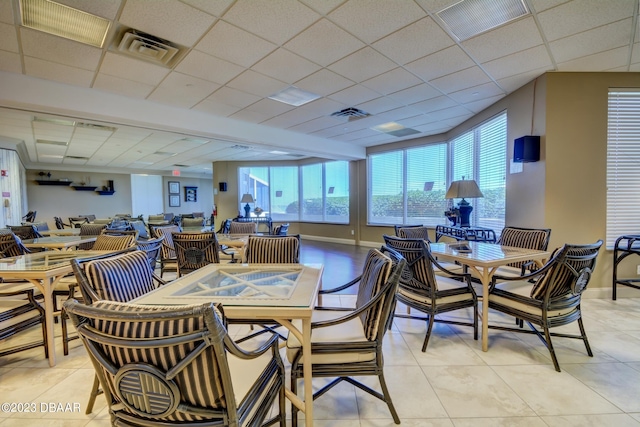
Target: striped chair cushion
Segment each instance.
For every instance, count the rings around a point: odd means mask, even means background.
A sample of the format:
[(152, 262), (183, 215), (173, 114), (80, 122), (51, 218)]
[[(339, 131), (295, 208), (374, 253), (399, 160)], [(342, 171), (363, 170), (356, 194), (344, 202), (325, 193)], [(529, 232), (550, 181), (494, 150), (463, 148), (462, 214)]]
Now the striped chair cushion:
[[(550, 298), (559, 297), (567, 294), (572, 291), (571, 287), (574, 281), (578, 278), (576, 274), (585, 268), (593, 268), (594, 262), (593, 258), (584, 260), (565, 260), (565, 262), (558, 263), (546, 273), (544, 277), (536, 283), (531, 292), (531, 297), (535, 299), (542, 299), (548, 290), (550, 293)], [(574, 250), (570, 252), (574, 256), (588, 256), (594, 251), (590, 250)]]
[(102, 234), (97, 236), (96, 240), (93, 245), (92, 250), (97, 250), (112, 251), (123, 250), (131, 247), (136, 245), (135, 235), (129, 235), (115, 236)]
[(172, 237), (172, 234), (180, 232), (180, 227), (174, 225), (174, 226), (161, 227), (157, 227), (154, 229), (155, 235), (154, 237), (159, 237), (164, 236), (164, 241), (162, 245), (161, 254), (161, 259), (166, 260), (175, 259), (176, 255)]
[(182, 221), (182, 226), (185, 227), (200, 227), (204, 226), (204, 222), (205, 222), (204, 218), (183, 218)]
[(299, 236), (292, 236), (272, 237), (250, 236), (249, 237), (246, 253), (246, 263), (299, 263), (300, 251), (300, 243)]
[[(391, 259), (376, 249), (371, 249), (367, 256), (361, 277), (356, 302), (356, 309), (360, 308), (372, 299), (380, 290), (388, 280), (393, 265)], [(364, 328), (365, 337), (369, 340), (374, 340), (378, 331), (383, 309), (385, 302), (383, 297), (372, 309), (364, 312), (360, 318)]]
[(196, 270), (212, 263), (220, 263), (219, 253), (220, 247), (214, 232), (204, 232), (202, 233), (172, 233), (172, 239), (176, 252), (176, 256), (178, 264), (178, 270), (180, 276)]
[[(507, 246), (539, 250), (546, 250), (550, 231), (543, 229), (522, 229), (507, 227), (505, 227), (502, 231), (499, 243), (504, 246)], [(508, 264), (508, 266), (520, 268), (526, 261), (525, 261)]]
[(257, 230), (257, 222), (240, 222), (232, 221), (229, 227), (229, 234), (255, 234)]
[(85, 267), (85, 273), (90, 284), (102, 300), (126, 302), (138, 297), (155, 289), (152, 272), (147, 259), (146, 253), (142, 251), (137, 251), (111, 257), (88, 262)]
[[(103, 230), (107, 227), (107, 224), (89, 224), (88, 223), (80, 225), (80, 236), (97, 236), (101, 234)], [(85, 250), (92, 249), (95, 242), (88, 242), (90, 243), (85, 243), (78, 245), (78, 249)]]
[[(224, 390), (220, 375), (219, 362), (212, 347), (207, 347), (190, 363), (176, 374), (174, 380), (180, 391), (182, 402), (191, 405), (216, 409), (227, 407)], [(177, 337), (207, 329), (203, 318), (194, 316), (189, 318), (171, 319), (161, 321), (145, 322), (128, 320), (118, 321), (96, 319), (93, 326), (101, 332), (130, 340), (138, 340)], [(165, 372), (174, 367), (198, 346), (203, 343), (197, 341), (187, 343), (151, 348), (140, 348), (135, 350), (114, 345), (100, 345), (100, 348), (111, 362), (118, 368), (130, 363), (140, 362), (150, 364)], [(102, 301), (95, 304), (96, 307), (110, 309), (123, 312), (154, 312), (190, 308), (186, 306), (146, 306)], [(185, 422), (203, 420), (207, 418), (182, 412), (178, 410), (162, 420)], [(103, 372), (111, 390), (115, 392), (115, 376), (103, 368)], [(193, 308), (200, 307), (194, 304)]]
[(430, 240), (428, 233), (428, 227), (399, 227), (397, 230), (397, 236), (403, 238), (423, 239), (429, 243)]

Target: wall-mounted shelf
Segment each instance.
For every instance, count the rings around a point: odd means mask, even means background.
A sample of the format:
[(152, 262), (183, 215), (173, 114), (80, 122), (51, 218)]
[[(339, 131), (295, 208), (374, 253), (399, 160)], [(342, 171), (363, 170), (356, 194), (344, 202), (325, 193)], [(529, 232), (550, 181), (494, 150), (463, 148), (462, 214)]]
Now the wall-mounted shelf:
[(97, 186), (71, 186), (77, 191), (95, 191), (97, 187)]
[(36, 180), (36, 181), (39, 185), (43, 185), (62, 186), (70, 186), (72, 183), (72, 181), (65, 181), (45, 180)]
[(104, 190), (100, 190), (96, 192), (100, 195), (113, 195), (115, 192), (116, 191)]

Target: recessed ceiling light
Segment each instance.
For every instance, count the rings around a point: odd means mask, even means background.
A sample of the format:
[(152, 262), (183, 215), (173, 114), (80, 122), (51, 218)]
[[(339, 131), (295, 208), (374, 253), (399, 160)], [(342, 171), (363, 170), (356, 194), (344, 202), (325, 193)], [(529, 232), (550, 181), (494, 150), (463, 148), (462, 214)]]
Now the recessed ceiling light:
[(280, 155), (286, 155), (290, 153), (275, 150), (273, 151), (268, 152), (271, 154)]
[(524, 0), (462, 0), (438, 12), (437, 15), (459, 41), (463, 41), (492, 29), (496, 28), (522, 16), (530, 14)]
[(75, 121), (59, 119), (52, 119), (48, 118), (34, 117), (33, 122), (47, 123), (60, 125), (67, 126), (73, 126), (75, 125)]
[(101, 48), (104, 42), (111, 23), (109, 20), (48, 0), (20, 0), (21, 22), (23, 26), (86, 44)]
[(61, 146), (65, 146), (69, 143), (66, 141), (57, 141), (40, 139), (36, 139), (36, 143), (54, 145)]
[(388, 132), (400, 130), (405, 128), (404, 126), (396, 122), (388, 122), (372, 127), (371, 129), (381, 132), (388, 133)]
[(207, 139), (189, 138), (184, 138), (182, 139), (181, 139), (177, 142), (189, 142), (203, 145), (211, 141)]
[(63, 159), (64, 156), (60, 155), (40, 155), (37, 157), (42, 158), (48, 158)]
[(298, 88), (294, 86), (291, 86), (275, 94), (268, 97), (270, 99), (294, 106), (300, 106), (319, 98), (321, 96)]

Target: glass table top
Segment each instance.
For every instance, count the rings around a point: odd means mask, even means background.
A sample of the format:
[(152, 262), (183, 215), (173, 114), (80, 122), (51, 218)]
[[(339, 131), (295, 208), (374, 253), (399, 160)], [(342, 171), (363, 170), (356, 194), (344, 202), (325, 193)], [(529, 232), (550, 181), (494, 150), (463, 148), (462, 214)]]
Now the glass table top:
[(289, 298), (303, 269), (294, 267), (289, 269), (281, 268), (275, 270), (253, 269), (242, 271), (227, 269), (220, 269), (209, 274), (196, 282), (175, 291), (172, 296), (236, 297), (247, 298)]
[(53, 251), (38, 252), (20, 256), (0, 259), (0, 273), (3, 271), (41, 271), (53, 269), (69, 265), (69, 260), (77, 258), (91, 257), (111, 252), (109, 251), (91, 251), (82, 250), (78, 251), (67, 251), (63, 252)]

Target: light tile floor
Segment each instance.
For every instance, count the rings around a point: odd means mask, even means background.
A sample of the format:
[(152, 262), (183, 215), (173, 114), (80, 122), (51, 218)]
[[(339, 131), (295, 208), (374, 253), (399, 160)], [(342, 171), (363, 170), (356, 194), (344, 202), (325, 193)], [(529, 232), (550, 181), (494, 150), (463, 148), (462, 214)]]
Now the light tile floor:
[[(470, 327), (436, 324), (426, 353), (420, 351), (426, 328), (424, 322), (397, 318), (384, 343), (385, 374), (395, 406), (405, 427), (442, 426), (472, 427), (495, 426), (640, 426), (640, 297), (617, 300), (583, 299), (584, 318), (594, 357), (588, 357), (581, 341), (557, 338), (554, 342), (562, 372), (557, 373), (543, 344), (533, 335), (490, 330), (489, 352), (482, 352), (480, 341), (473, 341)], [(99, 397), (92, 414), (85, 416), (84, 412), (94, 373), (84, 349), (76, 339), (69, 356), (63, 356), (60, 348), (57, 367), (49, 368), (41, 347), (0, 359), (0, 403), (9, 402), (35, 404), (36, 413), (9, 413), (0, 410), (0, 427), (19, 426), (109, 426), (109, 417), (103, 397)], [(319, 427), (378, 427), (394, 425), (386, 405), (351, 385), (343, 383), (314, 402), (315, 425)], [(327, 305), (351, 305), (354, 295), (340, 295), (324, 299)], [(80, 411), (66, 412), (50, 409), (49, 403), (79, 405)], [(491, 312), (490, 322), (513, 324), (513, 319)], [(376, 378), (362, 378), (364, 382), (377, 387)], [(471, 315), (465, 311), (452, 314), (459, 319)], [(578, 325), (570, 325), (562, 328), (575, 332)], [(34, 329), (31, 337), (21, 337), (27, 339), (37, 336), (38, 330)], [(324, 379), (313, 381), (316, 388)], [(239, 327), (233, 334), (246, 332)]]

